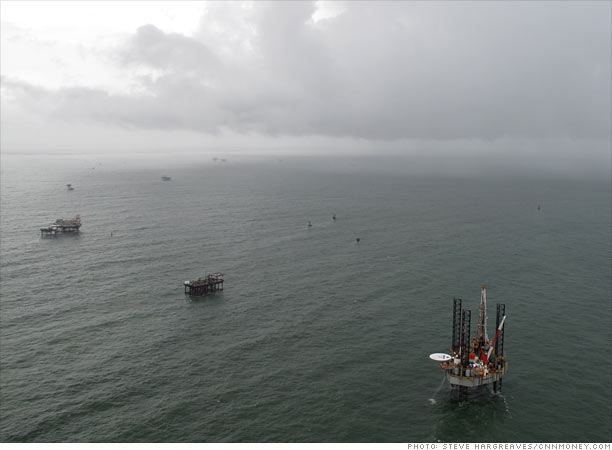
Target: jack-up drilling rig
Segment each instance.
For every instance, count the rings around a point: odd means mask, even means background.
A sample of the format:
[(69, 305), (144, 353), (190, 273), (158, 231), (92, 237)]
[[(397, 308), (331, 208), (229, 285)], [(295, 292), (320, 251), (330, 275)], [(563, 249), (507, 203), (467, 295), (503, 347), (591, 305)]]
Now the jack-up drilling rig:
[(496, 327), (496, 332), (492, 341), (489, 340), (487, 332), (487, 319), (486, 286), (482, 286), (477, 329), (474, 337), (470, 340), (470, 332), (471, 310), (462, 310), (462, 298), (453, 298), (453, 309), (451, 354), (435, 353), (430, 355), (430, 359), (439, 362), (452, 388), (457, 388), (465, 394), (469, 390), (486, 385), (491, 385), (494, 392), (501, 391), (502, 379), (508, 368), (508, 362), (505, 357), (503, 349), (504, 339), (504, 325), (506, 320), (505, 309), (505, 304), (497, 304)]

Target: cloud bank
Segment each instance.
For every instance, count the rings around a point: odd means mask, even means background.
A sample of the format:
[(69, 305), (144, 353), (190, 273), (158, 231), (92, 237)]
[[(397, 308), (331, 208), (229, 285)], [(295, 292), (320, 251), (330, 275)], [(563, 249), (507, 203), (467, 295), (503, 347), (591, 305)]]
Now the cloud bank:
[(572, 139), (609, 143), (612, 134), (610, 2), (503, 2), (483, 3), (358, 2), (344, 4), (327, 18), (320, 18), (320, 4), (313, 2), (257, 3), (212, 3), (194, 33), (165, 32), (154, 24), (143, 24), (105, 54), (109, 65), (126, 74), (126, 88), (119, 92), (82, 82), (56, 87), (43, 87), (3, 72), (2, 76), (3, 121), (8, 123), (13, 109), (46, 119), (139, 131), (186, 131), (221, 137), (226, 134), (291, 137), (318, 136), (378, 141), (425, 140)]

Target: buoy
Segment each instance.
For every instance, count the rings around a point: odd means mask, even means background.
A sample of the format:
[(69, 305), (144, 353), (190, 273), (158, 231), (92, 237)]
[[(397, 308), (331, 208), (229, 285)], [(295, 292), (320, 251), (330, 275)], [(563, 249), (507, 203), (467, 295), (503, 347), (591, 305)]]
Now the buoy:
[(356, 242), (360, 243), (358, 242), (360, 242), (360, 238), (358, 238), (360, 237), (356, 238)]

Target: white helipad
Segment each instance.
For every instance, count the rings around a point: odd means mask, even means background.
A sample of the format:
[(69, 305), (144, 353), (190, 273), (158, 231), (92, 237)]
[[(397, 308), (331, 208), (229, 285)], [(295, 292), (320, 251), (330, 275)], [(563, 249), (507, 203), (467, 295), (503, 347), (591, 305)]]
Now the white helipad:
[(443, 362), (448, 361), (452, 359), (451, 355), (446, 354), (442, 353), (434, 353), (429, 355), (430, 359), (431, 359), (438, 362)]

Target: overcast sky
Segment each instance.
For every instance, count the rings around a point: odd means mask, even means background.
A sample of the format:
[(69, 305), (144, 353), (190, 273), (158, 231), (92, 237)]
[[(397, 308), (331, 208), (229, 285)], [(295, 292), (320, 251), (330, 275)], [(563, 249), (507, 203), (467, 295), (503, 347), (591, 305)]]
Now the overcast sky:
[(246, 148), (307, 146), (334, 149), (460, 149), (477, 148), (485, 152), (520, 147), (523, 152), (540, 152), (548, 158), (557, 151), (609, 160), (611, 133), (611, 2), (366, 2), (236, 2), (1, 2), (1, 151), (105, 150), (139, 148)]

